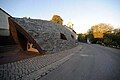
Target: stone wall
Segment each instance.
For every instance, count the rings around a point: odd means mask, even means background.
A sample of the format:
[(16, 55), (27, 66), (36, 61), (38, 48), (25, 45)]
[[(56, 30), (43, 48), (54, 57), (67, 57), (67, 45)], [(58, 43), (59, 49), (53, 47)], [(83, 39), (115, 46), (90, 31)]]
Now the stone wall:
[[(77, 44), (76, 38), (76, 34), (70, 30), (65, 26), (59, 24), (53, 23), (52, 22), (38, 19), (34, 19), (20, 18), (14, 18), (13, 20), (16, 22), (31, 35), (34, 39), (40, 46), (42, 49), (48, 53), (54, 53), (68, 49), (75, 47)], [(67, 40), (61, 39), (61, 33), (64, 34)]]

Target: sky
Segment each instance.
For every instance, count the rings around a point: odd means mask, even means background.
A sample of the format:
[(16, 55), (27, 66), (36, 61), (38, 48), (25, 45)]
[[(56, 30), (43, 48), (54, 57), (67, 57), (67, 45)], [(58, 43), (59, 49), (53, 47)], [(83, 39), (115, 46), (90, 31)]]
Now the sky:
[(0, 0), (0, 7), (3, 9), (7, 12), (14, 17), (29, 17), (34, 19), (38, 19), (49, 20), (51, 19), (53, 15), (60, 15), (63, 20), (65, 25), (70, 21), (74, 24), (73, 29), (78, 33), (86, 33), (91, 27), (92, 26), (101, 23), (111, 24), (114, 28), (120, 28), (120, 0)]

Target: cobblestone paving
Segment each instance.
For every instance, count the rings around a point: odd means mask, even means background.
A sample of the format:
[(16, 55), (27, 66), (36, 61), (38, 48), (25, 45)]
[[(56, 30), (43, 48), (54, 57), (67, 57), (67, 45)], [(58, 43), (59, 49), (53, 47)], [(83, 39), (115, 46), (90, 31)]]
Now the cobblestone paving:
[[(37, 77), (40, 76), (44, 75), (43, 73), (46, 71), (50, 70), (52, 67), (54, 70), (55, 66), (57, 66), (65, 61), (70, 58), (71, 53), (72, 54), (76, 53), (79, 50), (81, 50), (81, 46), (80, 45), (76, 47), (68, 50), (53, 54), (43, 55), (44, 56), (39, 56), (32, 58), (26, 59), (19, 61), (11, 63), (0, 65), (0, 80), (14, 80), (29, 79), (33, 79), (37, 78), (34, 76), (37, 75)], [(42, 71), (41, 73), (40, 75), (40, 71)], [(66, 56), (70, 56), (69, 57), (67, 57)], [(65, 60), (65, 57), (67, 58)]]

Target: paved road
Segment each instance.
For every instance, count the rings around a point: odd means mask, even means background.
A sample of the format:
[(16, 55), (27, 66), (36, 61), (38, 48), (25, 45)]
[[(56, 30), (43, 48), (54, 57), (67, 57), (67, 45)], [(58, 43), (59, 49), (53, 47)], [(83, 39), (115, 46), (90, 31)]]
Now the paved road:
[(87, 44), (83, 44), (82, 43), (83, 47), (82, 51), (78, 51), (73, 57), (72, 55), (72, 58), (57, 68), (41, 78), (38, 80), (120, 80), (120, 50), (115, 49), (102, 46), (93, 44), (89, 45)]

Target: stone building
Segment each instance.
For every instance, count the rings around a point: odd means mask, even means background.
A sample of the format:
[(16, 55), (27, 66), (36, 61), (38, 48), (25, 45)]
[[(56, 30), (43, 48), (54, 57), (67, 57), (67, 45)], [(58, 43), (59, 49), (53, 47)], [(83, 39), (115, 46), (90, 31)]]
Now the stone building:
[[(10, 16), (6, 17), (8, 18), (2, 17), (6, 19), (7, 23), (3, 23), (6, 25), (5, 27), (8, 31), (8, 33), (7, 35), (10, 39), (13, 44), (14, 42), (14, 45), (17, 45), (20, 50), (29, 51), (33, 51), (41, 53), (54, 53), (68, 49), (69, 49), (76, 46), (77, 45), (76, 36), (75, 32), (74, 32), (70, 30), (66, 27), (60, 24), (54, 23), (50, 21), (42, 20), (38, 19), (22, 18), (15, 18), (13, 17)], [(7, 15), (7, 13), (1, 9), (0, 8), (1, 13), (0, 14), (1, 16), (6, 15)], [(4, 41), (3, 40), (3, 38), (0, 38), (0, 42)], [(4, 28), (4, 25), (3, 27), (0, 23), (0, 28)], [(4, 32), (3, 34), (1, 33), (3, 35), (0, 35), (1, 36), (4, 36)], [(3, 43), (7, 43), (5, 42), (1, 43), (4, 45)]]

